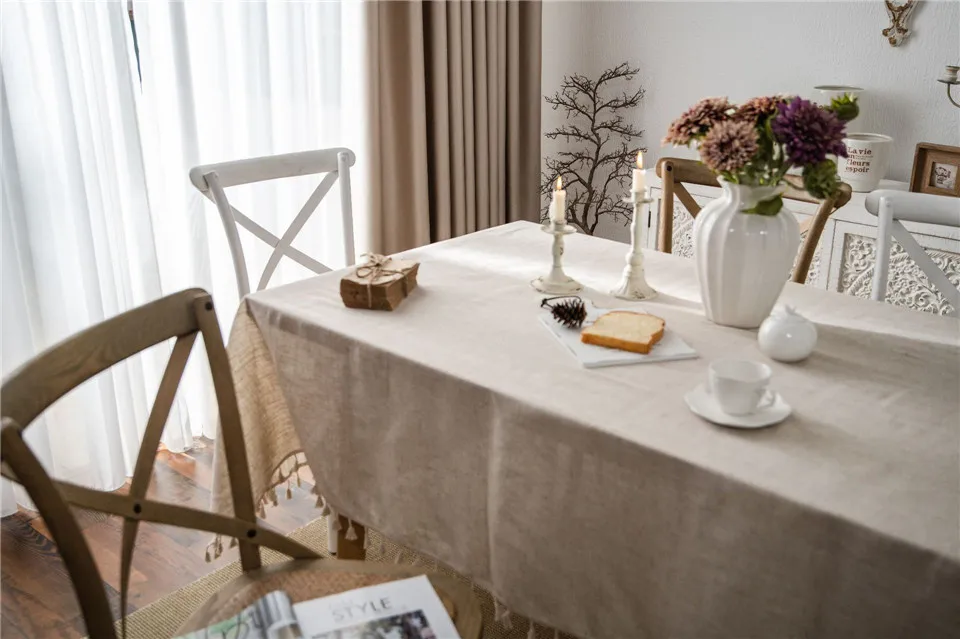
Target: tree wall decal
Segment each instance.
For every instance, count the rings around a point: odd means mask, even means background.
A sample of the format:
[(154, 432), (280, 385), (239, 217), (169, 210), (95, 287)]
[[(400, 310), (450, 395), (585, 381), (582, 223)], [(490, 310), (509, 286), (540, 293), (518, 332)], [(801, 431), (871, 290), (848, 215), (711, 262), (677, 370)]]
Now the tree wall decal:
[(567, 195), (567, 219), (584, 232), (592, 235), (604, 215), (628, 225), (632, 218), (632, 207), (621, 200), (626, 196), (637, 152), (646, 148), (635, 146), (644, 133), (626, 118), (640, 104), (645, 92), (641, 86), (634, 91), (622, 90), (610, 97), (619, 83), (629, 85), (640, 70), (625, 62), (603, 72), (595, 81), (577, 73), (564, 77), (559, 92), (544, 98), (554, 111), (565, 111), (565, 124), (545, 134), (550, 140), (564, 139), (566, 147), (547, 159), (540, 187), (544, 205), (541, 211), (541, 220), (547, 220), (551, 191), (558, 175), (562, 176)]

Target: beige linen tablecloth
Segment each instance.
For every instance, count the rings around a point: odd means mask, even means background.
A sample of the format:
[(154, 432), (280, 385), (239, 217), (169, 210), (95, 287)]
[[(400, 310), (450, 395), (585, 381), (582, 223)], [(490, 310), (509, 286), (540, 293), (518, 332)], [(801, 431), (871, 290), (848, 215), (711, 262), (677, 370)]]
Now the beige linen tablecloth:
[[(812, 358), (795, 366), (772, 362), (775, 387), (795, 409), (785, 423), (762, 431), (735, 431), (708, 424), (688, 411), (682, 396), (704, 378), (708, 361), (725, 355), (768, 361), (757, 349), (756, 332), (715, 326), (702, 316), (692, 261), (646, 251), (647, 278), (662, 296), (640, 306), (662, 318), (702, 356), (696, 360), (585, 370), (537, 321), (541, 297), (528, 282), (549, 269), (551, 239), (530, 223), (515, 223), (404, 253), (421, 262), (419, 288), (393, 313), (344, 309), (338, 295), (339, 272), (249, 296), (237, 317), (229, 344), (257, 495), (276, 483), (278, 463), (301, 447), (326, 499), (341, 513), (464, 572), (522, 615), (585, 637), (942, 637), (960, 633), (960, 359), (958, 321), (788, 284), (782, 299), (818, 323), (819, 343)], [(566, 271), (597, 291), (608, 291), (618, 280), (627, 248), (622, 244), (578, 235), (567, 238)], [(218, 466), (215, 498), (220, 509), (228, 507), (224, 469)], [(585, 292), (601, 307), (628, 306), (600, 292)]]

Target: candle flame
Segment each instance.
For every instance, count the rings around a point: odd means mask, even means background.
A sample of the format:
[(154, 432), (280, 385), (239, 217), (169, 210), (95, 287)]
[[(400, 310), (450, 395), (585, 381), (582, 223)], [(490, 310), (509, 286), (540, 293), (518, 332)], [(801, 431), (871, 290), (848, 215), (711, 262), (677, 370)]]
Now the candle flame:
[(636, 165), (638, 169), (643, 169), (643, 160), (642, 151), (638, 151), (636, 162)]
[(559, 191), (563, 189), (562, 177), (558, 175), (555, 185), (555, 191)]

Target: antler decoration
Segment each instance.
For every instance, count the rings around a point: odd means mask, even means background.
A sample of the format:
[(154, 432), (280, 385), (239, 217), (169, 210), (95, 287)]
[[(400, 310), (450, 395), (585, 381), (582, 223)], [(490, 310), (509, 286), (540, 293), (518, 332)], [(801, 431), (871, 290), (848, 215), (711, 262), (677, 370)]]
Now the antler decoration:
[(891, 21), (891, 25), (883, 30), (882, 34), (887, 37), (889, 44), (895, 47), (900, 46), (910, 33), (907, 23), (919, 0), (907, 0), (902, 4), (896, 4), (891, 0), (885, 0), (886, 9)]

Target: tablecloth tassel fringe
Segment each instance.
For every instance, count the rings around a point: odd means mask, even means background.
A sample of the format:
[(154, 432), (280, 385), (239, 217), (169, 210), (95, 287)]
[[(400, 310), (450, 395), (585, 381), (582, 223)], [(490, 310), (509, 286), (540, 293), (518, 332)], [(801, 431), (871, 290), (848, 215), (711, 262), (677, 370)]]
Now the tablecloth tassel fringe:
[(353, 524), (352, 520), (348, 520), (348, 528), (345, 537), (346, 540), (353, 541), (358, 539), (358, 537)]
[[(258, 517), (265, 518), (266, 514), (265, 509), (266, 505), (278, 506), (279, 502), (276, 490), (285, 484), (286, 499), (292, 499), (292, 491), (293, 481), (300, 487), (303, 481), (300, 475), (301, 470), (308, 466), (305, 455), (302, 451), (297, 451), (284, 458), (272, 472), (270, 482), (258, 501), (256, 510)], [(319, 495), (318, 488), (314, 485), (310, 492)]]
[(334, 529), (338, 531), (338, 532), (342, 530), (342, 524), (338, 516), (335, 518), (334, 525)]
[(495, 608), (494, 615), (494, 620), (499, 623), (506, 630), (512, 630), (513, 626), (511, 616), (511, 611), (503, 604), (498, 600), (494, 598), (494, 604)]
[(494, 598), (494, 605), (495, 609), (494, 614), (494, 620), (501, 624), (507, 631), (512, 629), (511, 613), (509, 609), (498, 600)]
[(531, 620), (530, 624), (526, 639), (536, 639), (536, 634), (535, 625)]
[(398, 552), (398, 553), (394, 560), (395, 565), (396, 564), (400, 564), (402, 559), (403, 552), (402, 550)]
[(228, 543), (228, 548), (233, 548), (238, 546), (238, 540), (235, 538), (231, 538), (229, 544)]
[(324, 497), (318, 493), (316, 493), (317, 496), (315, 504), (315, 508), (321, 508), (320, 516), (322, 517), (330, 514), (330, 510), (326, 503), (326, 501)]
[(222, 554), (223, 550), (222, 535), (218, 534), (207, 544), (205, 551), (205, 561), (209, 563), (214, 560), (219, 558)]
[(512, 630), (513, 626), (511, 616), (511, 612), (505, 609), (504, 614), (500, 621), (503, 628), (508, 631)]

